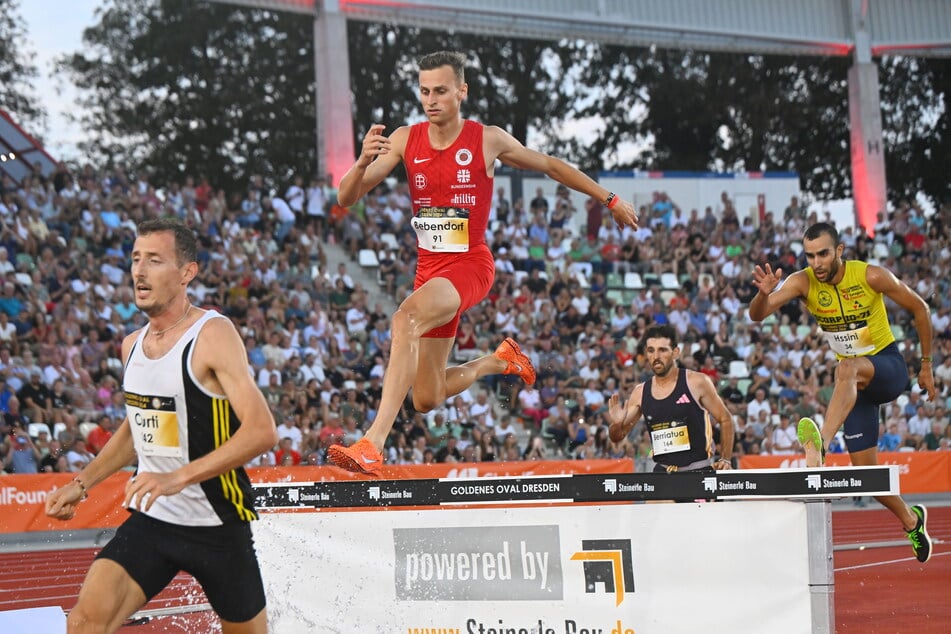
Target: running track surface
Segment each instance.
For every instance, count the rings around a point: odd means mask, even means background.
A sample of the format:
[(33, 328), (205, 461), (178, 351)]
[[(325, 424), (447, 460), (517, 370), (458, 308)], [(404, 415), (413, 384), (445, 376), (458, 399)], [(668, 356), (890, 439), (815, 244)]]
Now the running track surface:
[[(910, 548), (893, 516), (882, 508), (833, 511), (836, 632), (848, 634), (946, 634), (951, 628), (951, 545), (951, 506), (931, 506), (929, 510), (929, 532), (935, 543), (932, 559), (926, 564), (919, 564), (912, 556)], [(80, 584), (97, 549), (9, 553), (0, 553), (0, 611), (57, 605), (68, 611), (75, 605)], [(212, 612), (201, 611), (188, 613), (153, 617), (145, 623), (125, 626), (119, 631), (124, 634), (180, 633), (201, 634), (221, 631)], [(190, 576), (181, 573), (166, 589), (145, 607), (145, 611), (203, 605), (206, 601), (203, 593)], [(903, 540), (902, 545), (859, 549), (855, 545)]]

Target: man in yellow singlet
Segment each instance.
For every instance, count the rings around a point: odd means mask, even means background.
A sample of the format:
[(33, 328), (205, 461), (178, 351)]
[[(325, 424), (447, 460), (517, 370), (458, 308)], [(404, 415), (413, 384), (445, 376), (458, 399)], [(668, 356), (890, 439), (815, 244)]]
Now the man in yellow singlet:
[[(818, 222), (807, 229), (803, 238), (803, 250), (809, 267), (791, 274), (781, 286), (782, 269), (773, 270), (768, 264), (754, 267), (753, 282), (759, 291), (749, 305), (749, 317), (759, 322), (793, 299), (800, 299), (813, 316), (838, 359), (833, 393), (821, 428), (810, 418), (801, 418), (798, 428), (799, 439), (806, 453), (807, 467), (822, 466), (825, 450), (844, 424), (844, 437), (853, 464), (859, 466), (876, 465), (880, 405), (892, 401), (909, 387), (908, 372), (892, 333), (884, 301), (885, 296), (912, 314), (920, 343), (922, 360), (918, 383), (932, 401), (936, 398), (931, 356), (932, 330), (928, 303), (887, 269), (860, 261), (842, 259), (844, 247), (834, 226)], [(899, 495), (876, 498), (900, 520), (920, 562), (925, 563), (931, 556), (931, 541), (926, 529), (927, 511), (923, 505), (908, 506)]]

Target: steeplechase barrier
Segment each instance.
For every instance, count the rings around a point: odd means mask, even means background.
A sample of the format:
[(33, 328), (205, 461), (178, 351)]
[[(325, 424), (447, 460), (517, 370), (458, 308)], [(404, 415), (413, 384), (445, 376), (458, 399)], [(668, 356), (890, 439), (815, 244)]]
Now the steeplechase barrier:
[[(834, 632), (834, 585), (832, 561), (831, 498), (899, 494), (898, 466), (823, 469), (761, 469), (716, 472), (576, 474), (521, 477), (266, 483), (255, 485), (256, 504), (263, 514), (254, 531), (268, 596), (270, 629), (275, 633), (488, 634), (664, 634), (712, 629), (729, 632), (816, 633)], [(694, 501), (680, 504), (641, 504), (673, 499)]]

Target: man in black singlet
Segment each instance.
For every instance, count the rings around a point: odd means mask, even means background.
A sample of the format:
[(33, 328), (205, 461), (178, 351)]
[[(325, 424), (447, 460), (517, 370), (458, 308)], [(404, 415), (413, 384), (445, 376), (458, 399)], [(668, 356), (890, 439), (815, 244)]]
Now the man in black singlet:
[[(647, 329), (643, 337), (645, 357), (653, 373), (652, 377), (636, 386), (625, 406), (621, 405), (619, 394), (610, 397), (607, 418), (610, 424), (609, 433), (611, 440), (618, 442), (626, 438), (643, 414), (651, 440), (653, 458), (656, 464), (655, 472), (671, 472), (681, 470), (713, 470), (730, 469), (734, 434), (732, 416), (717, 392), (712, 380), (705, 374), (679, 367), (676, 362), (681, 354), (675, 329), (668, 325), (656, 325)], [(720, 425), (720, 457), (714, 461), (715, 447), (711, 418)]]

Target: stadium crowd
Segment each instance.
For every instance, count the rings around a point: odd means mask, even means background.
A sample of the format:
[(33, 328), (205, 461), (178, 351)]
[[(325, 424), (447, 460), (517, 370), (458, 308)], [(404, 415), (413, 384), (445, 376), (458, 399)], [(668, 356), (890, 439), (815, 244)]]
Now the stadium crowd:
[[(133, 302), (128, 260), (138, 221), (169, 213), (183, 218), (201, 236), (200, 273), (190, 291), (194, 304), (228, 314), (245, 338), (249, 366), (277, 418), (280, 444), (248, 466), (323, 464), (328, 446), (359, 440), (379, 400), (390, 344), (387, 303), (400, 301), (412, 288), (416, 249), (406, 184), (382, 187), (348, 210), (336, 205), (332, 189), (321, 177), (276, 189), (256, 175), (245, 192), (230, 195), (202, 177), (158, 184), (118, 169), (101, 171), (87, 165), (75, 172), (61, 165), (52, 176), (0, 181), (0, 409), (1, 457), (5, 472), (77, 471), (102, 447), (124, 416), (120, 352), (122, 337), (146, 323)], [(496, 257), (497, 278), (489, 298), (462, 317), (454, 354), (459, 363), (492, 351), (505, 336), (513, 336), (531, 356), (540, 376), (535, 387), (504, 375), (488, 377), (427, 415), (414, 412), (408, 399), (389, 439), (387, 461), (393, 464), (547, 459), (630, 458), (641, 471), (650, 467), (650, 445), (642, 424), (623, 442), (610, 442), (603, 416), (608, 398), (619, 390), (623, 398), (649, 375), (638, 342), (649, 323), (671, 323), (680, 334), (682, 365), (711, 375), (733, 412), (737, 439), (733, 455), (799, 453), (794, 422), (801, 416), (821, 417), (832, 393), (834, 356), (801, 306), (790, 304), (777, 319), (754, 325), (746, 315), (753, 264), (768, 262), (788, 273), (804, 265), (799, 241), (805, 227), (819, 219), (796, 200), (760, 219), (741, 217), (726, 194), (703, 210), (682, 210), (661, 191), (639, 209), (640, 229), (619, 231), (597, 200), (576, 209), (566, 191), (511, 201), (498, 189), (487, 239)], [(951, 203), (928, 213), (902, 200), (879, 218), (872, 237), (861, 228), (839, 227), (848, 258), (881, 262), (930, 303), (935, 334), (934, 365), (940, 399), (928, 403), (915, 388), (883, 411), (880, 451), (951, 451)], [(894, 329), (913, 379), (920, 358), (910, 316), (890, 305)], [(364, 266), (378, 282), (363, 287), (350, 272)], [(328, 243), (344, 249), (343, 262), (328, 268)]]

